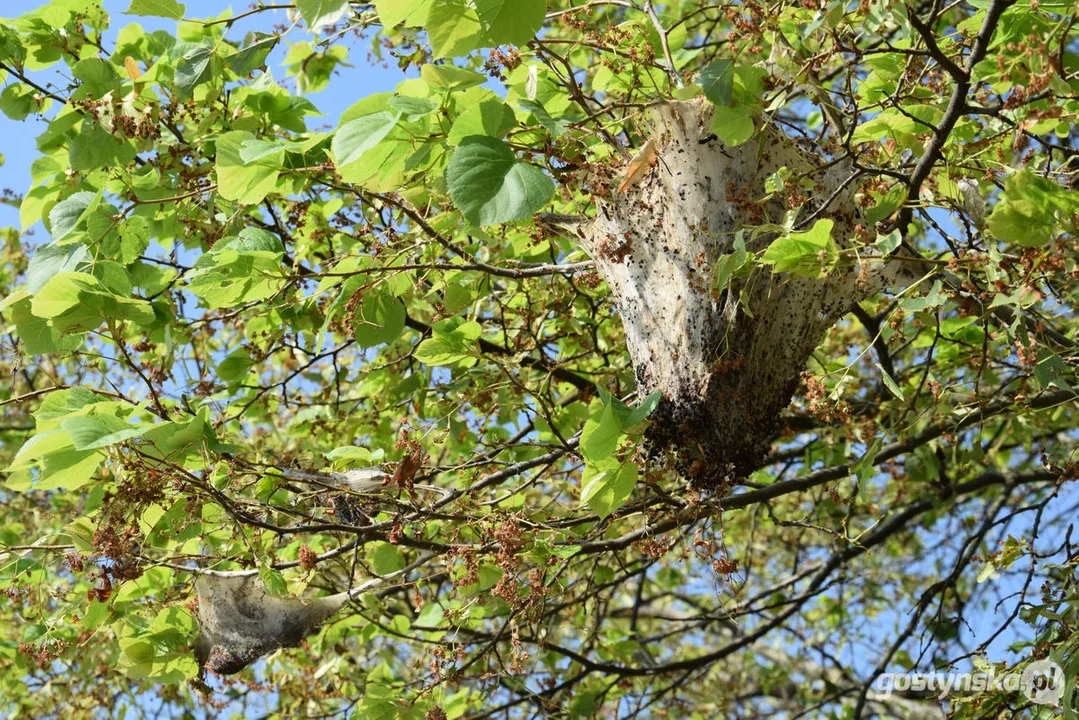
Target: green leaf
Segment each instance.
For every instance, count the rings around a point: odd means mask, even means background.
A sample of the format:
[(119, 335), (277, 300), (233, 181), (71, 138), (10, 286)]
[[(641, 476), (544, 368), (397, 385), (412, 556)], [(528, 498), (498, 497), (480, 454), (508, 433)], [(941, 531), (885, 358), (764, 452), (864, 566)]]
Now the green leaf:
[(100, 200), (101, 194), (87, 191), (82, 191), (72, 195), (55, 205), (49, 215), (49, 222), (54, 242), (61, 240), (75, 230), (85, 220), (88, 215), (97, 205)]
[(46, 186), (40, 186), (31, 189), (24, 197), (19, 208), (19, 219), (21, 226), (24, 231), (29, 228), (42, 219), (42, 214), (44, 209), (46, 197), (52, 195), (52, 191)]
[[(90, 262), (89, 252), (87, 246), (80, 244), (62, 246), (51, 243), (46, 243), (38, 248), (34, 253), (27, 268), (24, 287), (28, 293), (35, 294), (54, 276), (58, 273), (76, 271), (86, 269)], [(55, 233), (56, 220), (53, 223)]]
[(727, 106), (731, 104), (734, 75), (734, 65), (728, 60), (721, 59), (714, 61), (701, 71), (698, 81), (707, 99), (717, 106)]
[(765, 190), (770, 194), (776, 194), (785, 192), (786, 184), (791, 175), (789, 168), (782, 166), (765, 180)]
[(136, 261), (149, 247), (150, 239), (150, 229), (148, 221), (144, 218), (139, 216), (134, 216), (126, 219), (118, 228), (120, 236), (120, 260), (124, 265), (128, 265)]
[(1040, 352), (1040, 357), (1034, 369), (1034, 377), (1043, 388), (1047, 389), (1054, 387), (1064, 390), (1073, 390), (1068, 378), (1074, 376), (1072, 369), (1057, 355), (1047, 350)]
[(213, 263), (230, 262), (236, 254), (244, 255), (276, 262), (284, 250), (281, 240), (274, 234), (261, 228), (247, 227), (240, 231), (239, 235), (225, 239), (215, 245), (211, 251)]
[(437, 627), (442, 621), (445, 611), (441, 604), (437, 603), (426, 603), (416, 620), (414, 626), (431, 627)]
[(438, 105), (427, 98), (415, 97), (400, 95), (396, 95), (389, 99), (388, 103), (391, 108), (397, 111), (409, 121), (412, 121), (429, 114), (438, 109)]
[(224, 62), (232, 72), (241, 77), (246, 77), (265, 65), (267, 57), (277, 44), (280, 36), (255, 31), (254, 35), (255, 41), (232, 55), (225, 58)]
[(638, 467), (632, 462), (620, 463), (613, 458), (587, 465), (582, 478), (582, 489), (581, 502), (588, 505), (603, 520), (619, 508), (632, 493), (638, 478)]
[(760, 262), (775, 265), (775, 272), (783, 272), (810, 277), (820, 277), (823, 271), (835, 265), (839, 255), (838, 248), (831, 236), (833, 221), (829, 219), (819, 219), (809, 231), (790, 233), (773, 241), (766, 250)]
[[(112, 615), (110, 604), (101, 602), (95, 600), (91, 602), (85, 614), (79, 621), (78, 626), (82, 629), (93, 630), (104, 624)], [(91, 542), (90, 546), (91, 550), (93, 546)]]
[(484, 36), (483, 28), (476, 10), (465, 0), (434, 0), (424, 23), (434, 58), (447, 58), (463, 56), (480, 46)]
[(431, 7), (432, 0), (375, 0), (374, 4), (380, 21), (385, 28), (392, 28), (400, 24), (412, 27), (424, 25)]
[(122, 141), (112, 135), (99, 125), (88, 126), (85, 122), (82, 131), (71, 139), (69, 150), (69, 159), (72, 169), (82, 171), (90, 171), (114, 165), (125, 165), (134, 160), (136, 153), (134, 146), (128, 142)]
[(884, 369), (879, 363), (875, 363), (876, 366), (881, 373), (881, 378), (884, 384), (895, 397), (901, 401), (906, 400), (901, 389), (890, 375)]
[(613, 455), (627, 436), (627, 432), (644, 421), (657, 407), (663, 396), (661, 391), (654, 391), (637, 407), (631, 408), (602, 388), (599, 393), (603, 405), (588, 418), (582, 431), (581, 453), (588, 462), (595, 463), (607, 460)]
[(483, 84), (487, 79), (484, 75), (449, 65), (424, 64), (420, 69), (421, 78), (431, 87), (437, 89), (460, 91), (475, 86)]
[(216, 441), (213, 430), (206, 418), (207, 411), (204, 405), (199, 410), (199, 414), (184, 423), (178, 422), (159, 423), (148, 429), (144, 435), (140, 450), (150, 457), (168, 458), (170, 462), (184, 463), (185, 458), (201, 458), (209, 446), (213, 446)]
[(375, 574), (382, 576), (402, 569), (405, 565), (404, 557), (394, 545), (383, 541), (376, 541), (368, 545), (368, 559)]
[(188, 277), (187, 288), (214, 309), (266, 298), (275, 294), (286, 283), (280, 261), (284, 251), (281, 241), (271, 233), (258, 228), (245, 228), (240, 235), (220, 240), (210, 252), (203, 255), (196, 261), (194, 271)]
[(11, 83), (0, 94), (0, 110), (10, 119), (16, 121), (22, 121), (33, 111), (36, 104), (34, 100), (31, 88), (27, 85), (22, 83)]
[(34, 315), (44, 318), (54, 318), (79, 305), (81, 301), (80, 294), (85, 291), (93, 291), (100, 287), (98, 281), (91, 275), (80, 272), (61, 272), (52, 277), (35, 296), (32, 302), (31, 308)]
[(521, 99), (518, 104), (521, 108), (533, 114), (538, 122), (556, 138), (564, 134), (569, 128), (572, 122), (580, 116), (569, 116), (563, 115), (557, 118), (551, 115), (543, 104), (537, 100)]
[(255, 139), (245, 141), (241, 144), (239, 152), (241, 161), (245, 164), (252, 164), (263, 158), (284, 152), (286, 148), (284, 145), (278, 142)]
[(242, 149), (245, 144), (256, 140), (251, 133), (243, 131), (232, 131), (218, 137), (216, 145), (216, 166), (219, 194), (226, 199), (249, 205), (260, 203), (265, 197), (276, 189), (279, 172), (282, 166), (283, 153), (264, 155), (250, 163), (245, 162), (242, 156)]
[(457, 117), (447, 137), (447, 143), (452, 146), (459, 145), (466, 136), (486, 136), (494, 138), (500, 138), (517, 125), (516, 116), (510, 107), (497, 98), (489, 98), (469, 108)]
[(927, 127), (921, 126), (913, 119), (894, 109), (887, 109), (854, 129), (851, 140), (854, 144), (890, 138), (904, 145), (917, 142), (916, 133), (920, 131), (929, 131)]
[(269, 566), (261, 563), (258, 568), (258, 574), (269, 595), (280, 597), (287, 597), (289, 594), (286, 580), (282, 574)]
[(145, 192), (154, 190), (159, 187), (161, 179), (161, 174), (159, 170), (151, 165), (147, 165), (130, 174), (131, 183), (131, 187), (136, 190)]
[(96, 328), (104, 319), (129, 320), (146, 327), (154, 321), (155, 314), (149, 302), (140, 299), (120, 296), (113, 292), (96, 277), (82, 272), (61, 272), (50, 279), (35, 296), (31, 304), (31, 311), (38, 317), (51, 319), (53, 327), (59, 331), (90, 330)]
[(430, 366), (448, 365), (469, 358), (471, 353), (461, 351), (441, 338), (429, 338), (421, 342), (412, 355), (420, 362)]
[(147, 430), (147, 426), (136, 427), (114, 415), (91, 414), (68, 417), (61, 422), (61, 427), (71, 438), (76, 450), (89, 450), (106, 447), (143, 434)]
[(868, 210), (866, 214), (867, 222), (871, 225), (886, 219), (892, 215), (895, 211), (901, 207), (906, 199), (907, 193), (906, 185), (896, 184), (880, 199), (876, 205)]
[(11, 463), (5, 470), (9, 472), (19, 469), (30, 467), (46, 455), (55, 451), (73, 448), (72, 442), (68, 434), (58, 429), (39, 432), (31, 437), (21, 446)]
[(529, 42), (543, 25), (547, 8), (545, 0), (475, 0), (475, 6), (489, 42), (493, 45), (509, 44), (521, 46)]
[(372, 347), (392, 341), (398, 337), (405, 328), (406, 310), (402, 302), (395, 297), (380, 293), (374, 293), (366, 296), (353, 318), (353, 336), (360, 347)]
[(675, 88), (673, 92), (674, 99), (682, 101), (688, 101), (703, 94), (703, 91), (699, 84), (693, 83), (680, 88)]
[(713, 281), (712, 288), (720, 292), (726, 288), (732, 277), (742, 268), (748, 264), (748, 254), (746, 250), (743, 233), (739, 231), (733, 244), (732, 252), (721, 255), (716, 261), (713, 267)]
[(185, 6), (175, 0), (131, 0), (130, 6), (124, 13), (131, 15), (161, 17), (178, 20), (183, 18), (186, 10)]
[(84, 387), (74, 387), (69, 389), (51, 393), (44, 399), (39, 407), (34, 413), (37, 429), (43, 431), (59, 428), (60, 422), (63, 418), (94, 405), (106, 404), (110, 407), (116, 406), (109, 400)]
[(367, 151), (373, 148), (394, 129), (400, 116), (399, 112), (382, 111), (354, 119), (342, 125), (335, 133), (331, 147), (339, 171), (348, 172), (348, 166), (359, 161)]
[(404, 175), (408, 161), (417, 154), (411, 136), (399, 129), (395, 129), (382, 141), (361, 155), (358, 159), (339, 169), (342, 179), (376, 192), (387, 192), (399, 189), (405, 181)]
[(296, 0), (295, 5), (311, 32), (316, 32), (324, 26), (334, 24), (348, 12), (348, 0)]
[(43, 355), (58, 352), (59, 347), (55, 333), (47, 320), (36, 316), (31, 312), (29, 300), (24, 300), (15, 304), (11, 309), (11, 319), (15, 324), (17, 334), (27, 353), (31, 355)]
[(741, 144), (754, 136), (756, 129), (752, 112), (743, 107), (736, 107), (716, 106), (714, 112), (711, 128), (711, 132), (715, 133), (726, 145), (734, 147)]
[(625, 421), (625, 428), (628, 429), (637, 425), (645, 420), (655, 409), (663, 397), (662, 391), (656, 390), (643, 400), (640, 405), (632, 409)]
[(88, 58), (78, 62), (72, 70), (72, 75), (81, 82), (77, 93), (95, 97), (104, 97), (107, 93), (116, 91), (120, 89), (120, 76), (116, 67), (107, 61), (99, 58)]
[(104, 456), (96, 450), (80, 451), (73, 449), (51, 452), (44, 456), (38, 480), (32, 488), (39, 491), (60, 489), (73, 490), (83, 486), (92, 480)]
[(511, 150), (499, 140), (483, 136), (470, 136), (462, 140), (449, 164), (447, 178), (451, 198), (471, 225), (478, 226), (495, 224), (530, 218), (550, 200), (554, 191), (554, 184), (541, 169), (517, 160)]
[(210, 45), (201, 45), (188, 51), (180, 58), (175, 67), (174, 79), (178, 94), (183, 99), (190, 98), (195, 88), (199, 85), (209, 81), (215, 75), (213, 62), (215, 58), (214, 47)]
[(350, 465), (355, 464), (358, 466), (369, 467), (377, 463), (382, 462), (384, 454), (383, 449), (378, 449), (373, 452), (368, 448), (349, 445), (339, 447), (323, 454), (325, 458), (335, 463), (339, 462)]
[(22, 66), (26, 57), (26, 51), (21, 42), (18, 33), (12, 28), (4, 24), (0, 24), (0, 61), (11, 61), (17, 66)]
[(230, 382), (238, 380), (245, 376), (253, 365), (253, 361), (245, 348), (238, 348), (223, 359), (217, 366), (217, 374), (223, 381)]
[(1064, 667), (1064, 694), (1061, 700), (1060, 706), (1065, 709), (1065, 720), (1075, 720), (1076, 714), (1071, 709), (1075, 707), (1079, 698), (1079, 653), (1074, 653), (1070, 643), (1066, 643), (1057, 648), (1051, 657), (1059, 666)]
[(451, 318), (435, 324), (432, 329), (433, 337), (423, 341), (414, 352), (414, 357), (425, 364), (433, 366), (450, 364), (473, 357), (476, 352), (476, 342), (482, 331), (481, 326), (474, 321), (462, 322), (457, 318)]
[(373, 682), (369, 679), (366, 685), (363, 698), (355, 708), (350, 716), (350, 720), (395, 720), (399, 717), (398, 706), (399, 694), (390, 686), (377, 682)]
[(937, 279), (931, 287), (928, 293), (920, 297), (910, 297), (906, 298), (902, 301), (901, 306), (905, 312), (917, 312), (932, 308), (940, 307), (948, 297), (943, 291), (941, 281)]
[(122, 648), (123, 654), (131, 661), (132, 665), (150, 664), (155, 656), (154, 648), (151, 642), (145, 641), (123, 643)]
[(1031, 247), (1044, 245), (1071, 222), (1072, 216), (1079, 212), (1079, 192), (1066, 189), (1055, 182), (1041, 177), (1026, 168), (1007, 177), (1002, 198), (988, 219), (988, 228), (996, 237), (1005, 242)]
[(580, 446), (582, 455), (591, 462), (598, 462), (606, 460), (616, 451), (624, 434), (624, 430), (615, 413), (615, 409), (613, 403), (608, 403), (587, 421), (582, 431), (582, 436)]
[(897, 228), (887, 235), (878, 235), (874, 244), (883, 255), (888, 255), (898, 248), (902, 241), (901, 234)]

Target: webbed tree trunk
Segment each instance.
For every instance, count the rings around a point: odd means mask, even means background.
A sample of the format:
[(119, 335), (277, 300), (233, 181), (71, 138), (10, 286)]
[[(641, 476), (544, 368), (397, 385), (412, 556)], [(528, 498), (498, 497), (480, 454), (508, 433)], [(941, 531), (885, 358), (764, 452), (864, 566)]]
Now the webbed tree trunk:
[(223, 675), (237, 673), (260, 657), (277, 649), (296, 645), (322, 622), (337, 612), (349, 600), (349, 593), (304, 600), (270, 595), (257, 574), (246, 572), (231, 573), (208, 573), (200, 575), (196, 585), (198, 592), (198, 619), (200, 632), (196, 655), (200, 665)]
[[(237, 673), (261, 657), (280, 648), (294, 646), (352, 600), (383, 585), (395, 577), (405, 575), (430, 560), (430, 556), (425, 556), (405, 567), (380, 577), (371, 578), (347, 591), (323, 597), (307, 598), (279, 597), (270, 593), (256, 571), (227, 571), (197, 570), (198, 615), (199, 635), (196, 654), (200, 667), (225, 675)], [(368, 492), (377, 472), (375, 468), (365, 468), (329, 475), (331, 482), (363, 487)], [(319, 474), (294, 472), (292, 476), (306, 476), (321, 479)]]
[(816, 185), (799, 217), (807, 218), (828, 200), (819, 217), (834, 220), (833, 237), (841, 249), (850, 247), (857, 224), (865, 224), (850, 187), (838, 190), (851, 173), (844, 162), (819, 171), (824, 162), (809, 155), (779, 130), (767, 125), (757, 137), (737, 147), (727, 147), (709, 133), (712, 106), (700, 101), (670, 103), (659, 108), (653, 137), (658, 157), (650, 173), (633, 186), (600, 202), (596, 220), (585, 232), (584, 243), (613, 294), (623, 320), (627, 344), (643, 392), (662, 391), (665, 398), (653, 416), (649, 436), (655, 450), (672, 449), (678, 469), (700, 487), (715, 488), (743, 478), (761, 465), (777, 432), (780, 413), (789, 403), (808, 359), (824, 333), (859, 301), (910, 276), (902, 263), (872, 257), (862, 264), (842, 263), (822, 278), (792, 277), (761, 265), (720, 292), (713, 292), (711, 270), (719, 257), (732, 251), (736, 231), (746, 227), (745, 240), (749, 253), (763, 250), (778, 236), (774, 233), (751, 234), (748, 228), (766, 223), (782, 224), (787, 208), (782, 197), (762, 202), (765, 179), (784, 165), (794, 174), (807, 172)]

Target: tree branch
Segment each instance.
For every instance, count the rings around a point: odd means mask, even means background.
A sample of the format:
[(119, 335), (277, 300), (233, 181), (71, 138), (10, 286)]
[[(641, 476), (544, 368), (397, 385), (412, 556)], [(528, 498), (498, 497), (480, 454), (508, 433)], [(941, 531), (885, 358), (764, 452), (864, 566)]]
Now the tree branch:
[(968, 109), (967, 98), (971, 87), (970, 74), (975, 65), (983, 59), (1002, 15), (1017, 0), (993, 0), (986, 11), (986, 15), (964, 67), (957, 78), (945, 113), (924, 152), (914, 169), (908, 182), (907, 203), (899, 214), (896, 224), (902, 235), (906, 236), (913, 217), (912, 204), (917, 203), (922, 185), (929, 176), (937, 162), (942, 158), (944, 145), (958, 120)]

